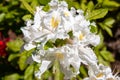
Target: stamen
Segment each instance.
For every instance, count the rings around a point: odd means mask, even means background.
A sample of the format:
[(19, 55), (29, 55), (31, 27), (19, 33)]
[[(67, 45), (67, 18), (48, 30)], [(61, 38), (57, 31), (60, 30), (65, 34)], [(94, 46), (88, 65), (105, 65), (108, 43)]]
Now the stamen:
[(55, 57), (60, 60), (63, 59), (64, 59), (64, 55), (62, 53), (58, 52), (59, 53), (55, 53)]
[(82, 40), (83, 38), (84, 37), (82, 33), (80, 33), (79, 38), (79, 40)]
[(54, 29), (55, 28), (59, 25), (60, 21), (61, 20), (56, 19), (53, 17), (52, 17), (51, 21), (51, 25)]
[(99, 73), (95, 76), (98, 78), (103, 77), (104, 74), (102, 72), (100, 73)]
[(69, 16), (69, 13), (68, 12), (64, 12), (65, 17), (66, 16)]

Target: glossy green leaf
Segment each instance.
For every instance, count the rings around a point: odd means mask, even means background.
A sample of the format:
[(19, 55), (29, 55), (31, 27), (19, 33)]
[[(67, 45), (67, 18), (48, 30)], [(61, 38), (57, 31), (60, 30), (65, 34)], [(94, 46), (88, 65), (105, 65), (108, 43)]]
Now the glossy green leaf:
[(21, 54), (18, 62), (20, 70), (24, 70), (27, 66), (27, 65), (26, 61), (28, 57), (27, 56), (27, 52), (25, 51), (22, 53)]
[(112, 7), (119, 7), (120, 5), (120, 3), (118, 3), (115, 1), (106, 0), (103, 2), (103, 6)]
[(24, 0), (20, 0), (28, 11), (32, 14), (34, 14), (34, 9)]
[(58, 60), (55, 60), (54, 63), (53, 68), (54, 80), (63, 80), (63, 75), (60, 69), (60, 64)]
[(48, 4), (49, 1), (50, 3), (50, 0), (39, 0), (40, 4), (44, 5)]
[(12, 74), (7, 76), (6, 75), (4, 80), (20, 80), (20, 75), (16, 73)]
[(103, 51), (100, 52), (100, 53), (105, 60), (112, 62), (114, 61), (113, 55), (108, 51), (103, 50)]
[(105, 27), (106, 32), (112, 37), (113, 36), (112, 31), (109, 27)]
[(49, 78), (51, 75), (52, 77), (52, 72), (48, 70), (44, 72), (42, 76), (42, 79), (46, 79), (45, 80)]
[(49, 42), (48, 40), (44, 47), (45, 51), (46, 50), (50, 48), (54, 47), (53, 43), (50, 39)]
[(43, 10), (47, 12), (48, 11), (50, 10), (50, 6), (48, 5), (47, 5), (43, 7)]
[(0, 22), (2, 22), (3, 21), (5, 17), (5, 13), (1, 13), (0, 16)]
[(82, 78), (85, 77), (87, 77), (87, 71), (85, 67), (86, 66), (81, 65), (80, 68), (80, 74)]
[(32, 8), (35, 10), (36, 8), (36, 6), (40, 6), (39, 1), (40, 0), (32, 0), (31, 3)]
[(99, 19), (102, 18), (108, 13), (108, 9), (96, 9), (98, 10), (94, 10), (85, 17), (89, 20)]
[(25, 74), (24, 79), (25, 80), (33, 80), (34, 72), (34, 64), (30, 64), (32, 65), (29, 65), (25, 71), (24, 76)]
[(30, 15), (32, 14), (28, 14), (26, 15), (25, 15), (21, 18), (25, 21), (30, 20), (32, 16)]
[(21, 47), (23, 44), (23, 40), (21, 39), (16, 39), (15, 41), (11, 41), (7, 43), (7, 47), (10, 51), (15, 52), (19, 52), (21, 48)]
[(80, 9), (80, 4), (77, 2), (71, 2), (73, 3), (73, 7), (77, 8), (75, 9)]
[(89, 1), (87, 6), (87, 10), (90, 11), (92, 11), (94, 7), (94, 5), (93, 1)]
[(99, 63), (104, 64), (102, 65), (110, 66), (110, 63), (109, 62), (104, 60), (102, 56), (99, 55), (98, 58)]
[(92, 26), (91, 24), (90, 29), (90, 31), (93, 33), (97, 33), (97, 27), (96, 26)]
[[(35, 49), (32, 49), (28, 51), (22, 51), (24, 52), (20, 53), (19, 62), (18, 60), (19, 68), (22, 70), (24, 70), (28, 64), (27, 61), (28, 59), (31, 55), (34, 50)], [(30, 64), (30, 63), (29, 62), (29, 64)]]
[(103, 23), (107, 26), (111, 28), (113, 24), (115, 21), (116, 20), (112, 18), (108, 18), (106, 19), (105, 19)]
[(14, 60), (14, 59), (19, 57), (20, 55), (20, 53), (16, 53), (18, 54), (10, 54), (9, 58), (8, 56), (8, 61), (10, 61)]

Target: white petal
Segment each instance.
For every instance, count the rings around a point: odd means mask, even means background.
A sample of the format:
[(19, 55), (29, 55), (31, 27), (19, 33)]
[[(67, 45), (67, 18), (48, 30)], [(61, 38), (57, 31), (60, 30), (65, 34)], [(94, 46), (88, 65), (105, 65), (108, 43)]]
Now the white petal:
[(29, 44), (25, 44), (24, 47), (25, 50), (30, 50), (36, 47), (36, 45), (31, 44), (33, 43), (27, 43)]
[(41, 65), (39, 69), (40, 69), (35, 75), (36, 77), (41, 78), (41, 76), (48, 68), (51, 62), (52, 61), (42, 61)]

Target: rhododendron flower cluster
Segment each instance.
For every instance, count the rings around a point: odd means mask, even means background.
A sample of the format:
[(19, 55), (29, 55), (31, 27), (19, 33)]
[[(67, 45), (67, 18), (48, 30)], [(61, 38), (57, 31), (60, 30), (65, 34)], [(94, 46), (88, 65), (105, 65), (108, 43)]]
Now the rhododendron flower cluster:
[[(23, 31), (25, 43), (24, 48), (25, 50), (29, 50), (35, 48), (36, 50), (34, 54), (32, 56), (33, 61), (34, 61), (41, 65), (39, 69), (35, 74), (37, 77), (41, 78), (41, 75), (52, 66), (55, 60), (58, 60), (61, 68), (60, 67), (61, 70), (64, 74), (64, 79), (69, 79), (76, 76), (76, 75), (80, 73), (79, 70), (81, 63), (86, 65), (90, 68), (88, 68), (90, 74), (90, 78), (85, 78), (85, 80), (93, 80), (92, 78), (94, 78), (94, 80), (107, 80), (107, 78), (105, 77), (110, 77), (105, 75), (107, 74), (107, 71), (105, 71), (103, 66), (103, 71), (102, 71), (100, 67), (102, 67), (97, 64), (97, 58), (95, 54), (91, 48), (90, 45), (94, 46), (98, 45), (100, 41), (100, 37), (94, 33), (93, 34), (90, 30), (90, 26), (96, 26), (94, 22), (91, 22), (85, 18), (84, 13), (84, 11), (80, 10), (76, 10), (76, 9), (72, 7), (69, 11), (68, 6), (68, 5), (65, 1), (51, 0), (52, 1), (48, 4), (50, 8), (48, 11), (44, 11), (43, 8), (44, 6), (37, 7), (34, 16), (34, 20), (28, 20), (26, 24), (26, 27), (23, 27), (21, 30)], [(51, 41), (52, 47), (49, 47), (45, 48), (47, 44), (50, 40)], [(56, 45), (61, 43), (56, 43), (57, 40), (60, 40), (65, 43), (62, 45)], [(97, 75), (100, 75), (98, 74), (102, 75), (101, 79), (98, 79)], [(110, 70), (108, 70), (109, 73), (110, 71), (110, 76), (112, 75)], [(72, 67), (74, 70), (71, 69), (71, 65)], [(105, 74), (102, 72), (106, 72)], [(114, 78), (115, 77), (111, 77), (110, 78)], [(91, 74), (92, 72), (92, 76)]]

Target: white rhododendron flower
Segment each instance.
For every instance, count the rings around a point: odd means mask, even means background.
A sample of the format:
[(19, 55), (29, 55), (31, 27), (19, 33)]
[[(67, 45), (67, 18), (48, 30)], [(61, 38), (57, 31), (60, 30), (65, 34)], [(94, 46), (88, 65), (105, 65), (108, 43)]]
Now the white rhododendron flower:
[[(77, 47), (68, 45), (58, 48), (51, 48), (47, 50), (44, 51), (44, 52), (40, 50), (37, 54), (33, 54), (32, 56), (34, 61), (38, 62), (39, 64), (41, 61), (40, 71), (39, 70), (36, 74), (36, 76), (41, 77), (42, 74), (53, 64), (56, 59), (58, 60), (60, 64), (61, 70), (65, 75), (65, 79), (68, 79), (73, 77), (78, 74), (79, 74), (79, 71), (81, 60), (78, 55), (78, 52)], [(72, 71), (70, 68), (70, 64), (75, 70), (76, 71)], [(45, 55), (42, 55), (43, 54)]]
[(84, 80), (120, 80), (120, 78), (117, 76), (112, 74), (112, 72), (110, 68), (110, 67), (105, 66), (101, 64), (99, 64), (98, 68), (100, 69), (97, 71), (96, 72), (93, 68), (92, 70), (90, 66), (88, 73), (89, 74), (89, 78), (85, 78)]
[(100, 37), (94, 33), (91, 32), (90, 28), (91, 24), (92, 26), (96, 26), (94, 21), (91, 23), (90, 21), (86, 19), (84, 15), (84, 11), (80, 10), (76, 10), (75, 8), (68, 9), (68, 5), (65, 1), (51, 0), (48, 4), (50, 8), (47, 12), (43, 10), (44, 6), (37, 7), (34, 16), (34, 20), (28, 20), (26, 24), (26, 27), (21, 28), (22, 31), (24, 35), (25, 44), (24, 45), (24, 49), (26, 50), (30, 50), (34, 48), (36, 49), (32, 55), (32, 60), (39, 64), (40, 64), (39, 70), (37, 71), (35, 71), (35, 75), (39, 78), (41, 78), (41, 75), (47, 70), (54, 65), (54, 61), (58, 61), (60, 65), (60, 69), (64, 74), (64, 79), (69, 79), (73, 77), (74, 77), (80, 73), (79, 70), (81, 63), (87, 66), (88, 66), (88, 73), (90, 77), (88, 78), (83, 79), (86, 80), (119, 80), (119, 77), (113, 76), (111, 72), (110, 68), (100, 65), (98, 67), (97, 58), (94, 52), (91, 48), (90, 45), (94, 46), (98, 45), (100, 41)]

